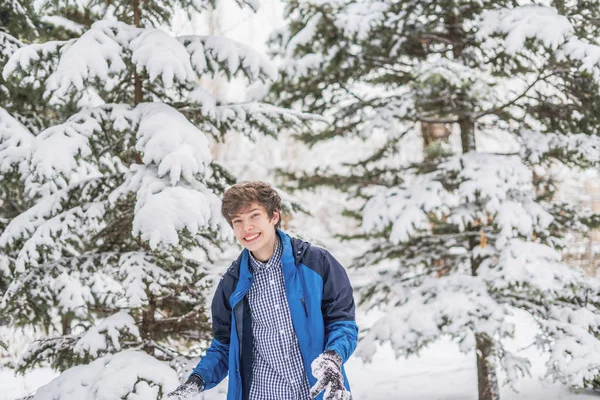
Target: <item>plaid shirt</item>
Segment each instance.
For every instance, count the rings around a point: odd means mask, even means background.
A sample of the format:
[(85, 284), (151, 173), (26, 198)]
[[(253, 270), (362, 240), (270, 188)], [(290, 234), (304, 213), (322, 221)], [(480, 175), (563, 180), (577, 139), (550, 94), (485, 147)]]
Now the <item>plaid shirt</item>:
[(283, 249), (278, 237), (276, 247), (272, 257), (265, 263), (258, 261), (250, 254), (250, 264), (254, 279), (253, 283), (248, 293), (248, 297), (252, 319), (253, 345), (253, 356), (252, 379), (250, 389), (250, 400), (309, 400), (309, 386), (296, 336), (292, 323), (291, 316), (285, 293), (284, 279), (282, 271), (281, 257)]

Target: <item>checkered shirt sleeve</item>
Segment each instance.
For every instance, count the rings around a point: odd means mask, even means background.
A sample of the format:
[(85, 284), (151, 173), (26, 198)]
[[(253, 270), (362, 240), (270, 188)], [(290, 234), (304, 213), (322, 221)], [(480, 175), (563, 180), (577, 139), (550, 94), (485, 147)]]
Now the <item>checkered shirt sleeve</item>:
[(248, 297), (252, 319), (253, 343), (253, 358), (252, 377), (250, 391), (250, 400), (309, 400), (309, 387), (297, 339), (295, 335), (290, 312), (286, 297), (281, 260), (283, 249), (279, 237), (274, 254), (266, 263), (259, 262), (250, 254), (251, 268), (254, 276), (254, 280), (249, 292)]

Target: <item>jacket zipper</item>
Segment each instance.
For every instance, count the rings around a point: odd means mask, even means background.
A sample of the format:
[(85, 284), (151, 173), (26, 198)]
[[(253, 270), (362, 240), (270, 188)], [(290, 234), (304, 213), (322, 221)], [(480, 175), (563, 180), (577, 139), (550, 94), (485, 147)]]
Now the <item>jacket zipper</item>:
[[(235, 301), (235, 305), (231, 304), (232, 308), (233, 315), (235, 320), (235, 313), (233, 310), (237, 304), (241, 301), (243, 301), (243, 297), (247, 294), (252, 284), (252, 277), (249, 284), (244, 284), (242, 288), (231, 298)], [(238, 363), (236, 378), (238, 382), (238, 391), (241, 390), (242, 385), (241, 378), (240, 367)], [(238, 345), (239, 353), (238, 357), (241, 357), (241, 349), (242, 343), (241, 339), (237, 333), (237, 327), (235, 333), (238, 338)], [(241, 358), (238, 358), (240, 364), (241, 362)], [(237, 326), (237, 320), (236, 323)]]
[(300, 280), (302, 288), (302, 292), (303, 296), (301, 299), (301, 301), (305, 314), (306, 320), (306, 324), (305, 328), (309, 343), (309, 346), (312, 346), (312, 339), (310, 335), (310, 331), (308, 327), (309, 319), (308, 311), (307, 309), (306, 302), (307, 290), (303, 275), (298, 269), (297, 271), (298, 277)]
[(304, 298), (301, 298), (301, 300), (304, 311), (306, 318), (308, 318), (308, 313), (306, 305), (305, 300)]

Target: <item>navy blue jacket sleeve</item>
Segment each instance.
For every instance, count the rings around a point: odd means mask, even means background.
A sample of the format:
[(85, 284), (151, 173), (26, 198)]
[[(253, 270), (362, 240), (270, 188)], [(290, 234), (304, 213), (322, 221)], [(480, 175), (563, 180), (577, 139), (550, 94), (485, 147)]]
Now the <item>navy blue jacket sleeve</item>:
[(231, 309), (225, 288), (227, 278), (225, 275), (220, 281), (214, 296), (211, 307), (212, 319), (213, 340), (205, 355), (193, 370), (192, 373), (200, 376), (205, 384), (205, 389), (209, 389), (217, 385), (226, 377), (228, 372), (231, 319)]
[(322, 254), (323, 272), (323, 286), (322, 311), (324, 320), (326, 339), (325, 350), (334, 350), (339, 354), (345, 363), (356, 348), (358, 337), (358, 327), (355, 321), (355, 305), (353, 297), (353, 290), (346, 272), (342, 265), (328, 252), (323, 250)]

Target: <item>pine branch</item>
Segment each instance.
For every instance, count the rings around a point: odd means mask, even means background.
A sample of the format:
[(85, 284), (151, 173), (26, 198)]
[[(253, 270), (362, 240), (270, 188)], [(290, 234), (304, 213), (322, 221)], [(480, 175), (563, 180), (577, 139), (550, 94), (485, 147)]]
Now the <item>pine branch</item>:
[(474, 114), (472, 118), (476, 120), (488, 115), (497, 114), (501, 111), (510, 107), (516, 104), (521, 99), (526, 97), (530, 91), (537, 83), (542, 82), (546, 82), (548, 78), (549, 78), (555, 75), (554, 71), (544, 75), (540, 72), (534, 81), (524, 90), (518, 95), (508, 102), (496, 107), (483, 111)]

